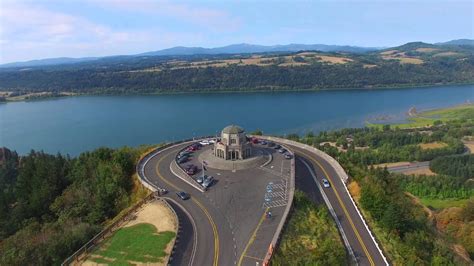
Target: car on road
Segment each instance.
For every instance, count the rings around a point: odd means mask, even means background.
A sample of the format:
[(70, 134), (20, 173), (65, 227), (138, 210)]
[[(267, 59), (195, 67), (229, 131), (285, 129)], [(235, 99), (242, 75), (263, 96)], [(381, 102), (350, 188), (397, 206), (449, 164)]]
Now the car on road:
[(215, 179), (211, 176), (207, 176), (207, 178), (205, 178), (202, 184), (203, 187), (206, 188), (210, 187), (212, 184), (214, 180)]
[(206, 146), (212, 144), (209, 142), (210, 141), (206, 139), (199, 142), (199, 144), (203, 145), (201, 146)]
[(259, 143), (259, 139), (257, 138), (251, 138), (251, 142), (254, 144), (258, 144)]
[(267, 145), (268, 143), (266, 141), (262, 140), (260, 142), (261, 145)]
[(282, 154), (286, 152), (287, 151), (283, 148), (279, 149), (278, 152)]
[(176, 192), (177, 196), (183, 200), (186, 200), (190, 198), (190, 195), (187, 193), (183, 191), (178, 191), (180, 192)]
[(208, 140), (210, 144), (215, 144), (216, 143), (216, 139), (210, 139)]
[(268, 147), (274, 147), (275, 145), (276, 144), (272, 142), (268, 142)]
[(322, 179), (322, 183), (325, 188), (329, 188), (330, 186), (330, 184), (328, 180), (326, 179)]
[(285, 159), (292, 159), (292, 156), (289, 154), (287, 152), (284, 156)]
[(274, 146), (274, 150), (275, 149), (277, 150), (281, 148), (281, 146), (277, 144)]

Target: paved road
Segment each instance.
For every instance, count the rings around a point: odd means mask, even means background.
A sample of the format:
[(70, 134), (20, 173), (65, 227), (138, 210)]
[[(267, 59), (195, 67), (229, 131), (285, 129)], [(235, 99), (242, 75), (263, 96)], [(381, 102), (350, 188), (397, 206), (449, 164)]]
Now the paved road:
[[(170, 165), (176, 153), (187, 144), (182, 144), (164, 150), (158, 156), (152, 157), (145, 166), (144, 171), (145, 176), (154, 184), (169, 190), (167, 197), (179, 202), (188, 213), (195, 224), (199, 224), (194, 231), (190, 232), (183, 228), (183, 235), (195, 234), (196, 238), (195, 253), (194, 257), (183, 255), (177, 255), (185, 258), (182, 260), (178, 260), (176, 263), (172, 262), (173, 265), (233, 265), (236, 258), (234, 253), (224, 253), (219, 251), (219, 239), (232, 239), (229, 232), (225, 227), (221, 228), (217, 234), (217, 224), (221, 223), (224, 218), (217, 214), (212, 215), (202, 202), (206, 199), (196, 190), (174, 176), (170, 169)], [(177, 254), (189, 254), (190, 250), (189, 245), (177, 245), (175, 252)], [(191, 195), (191, 199), (183, 201), (178, 198), (175, 193), (177, 191), (188, 191)], [(214, 217), (218, 217), (219, 221), (215, 221)]]
[[(290, 161), (283, 158), (282, 154), (276, 153), (274, 149), (269, 149), (274, 153), (274, 158), (268, 166), (235, 171), (210, 169), (205, 173), (213, 175), (216, 179), (216, 184), (204, 193), (200, 192), (174, 175), (169, 167), (179, 151), (190, 143), (176, 145), (163, 150), (157, 155), (150, 158), (144, 166), (143, 171), (149, 182), (159, 187), (167, 189), (169, 193), (165, 196), (175, 210), (180, 221), (181, 233), (177, 244), (171, 265), (254, 265), (262, 262), (278, 224), (287, 201), (285, 196), (285, 200), (272, 202), (272, 219), (266, 220), (264, 214), (267, 209), (263, 205), (268, 183), (272, 182), (276, 185), (283, 184), (284, 175), (289, 171)], [(183, 201), (176, 196), (176, 191), (186, 191), (191, 195), (191, 199)], [(280, 193), (278, 189), (273, 189), (274, 194)], [(192, 155), (197, 158), (197, 152)], [(190, 163), (196, 164), (194, 160)]]
[(425, 161), (421, 162), (413, 162), (408, 165), (397, 166), (389, 167), (386, 169), (390, 172), (402, 173), (408, 171), (417, 170), (417, 169), (429, 167), (430, 163), (429, 161)]
[[(306, 171), (299, 170), (304, 164), (298, 163), (297, 167), (298, 174), (296, 180), (297, 184), (305, 184), (306, 190), (317, 190), (311, 175), (311, 170), (315, 173), (318, 181), (320, 182), (322, 178), (328, 179), (331, 184), (331, 188), (325, 188), (324, 190), (342, 226), (344, 232), (359, 264), (360, 265), (386, 265), (385, 261), (376, 246), (364, 224), (351, 201), (350, 197), (345, 189), (342, 181), (332, 166), (322, 158), (310, 151), (286, 144), (295, 154), (301, 160), (306, 161), (311, 168)], [(319, 193), (308, 192), (316, 202), (321, 202)]]

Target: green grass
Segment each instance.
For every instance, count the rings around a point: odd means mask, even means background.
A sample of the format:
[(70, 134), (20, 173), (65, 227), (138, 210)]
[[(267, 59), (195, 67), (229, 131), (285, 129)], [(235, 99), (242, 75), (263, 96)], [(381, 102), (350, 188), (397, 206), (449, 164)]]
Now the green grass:
[(420, 202), (424, 205), (435, 209), (441, 209), (451, 207), (461, 207), (466, 204), (469, 199), (436, 199), (420, 198)]
[(125, 227), (118, 230), (112, 237), (107, 240), (92, 254), (93, 256), (90, 260), (99, 263), (107, 263), (111, 265), (129, 265), (133, 262), (147, 263), (162, 262), (164, 257), (167, 255), (165, 249), (168, 244), (175, 237), (175, 233), (169, 231), (157, 233), (156, 227), (153, 224), (142, 223), (129, 227)]
[[(407, 128), (423, 127), (432, 126), (434, 122), (438, 120), (442, 122), (446, 122), (458, 119), (468, 119), (472, 120), (474, 117), (474, 104), (464, 105), (448, 108), (438, 109), (419, 113), (416, 117), (412, 117), (407, 120), (410, 122), (399, 124), (391, 124), (391, 127), (397, 127), (402, 129)], [(377, 124), (366, 122), (367, 126), (381, 129), (383, 126), (383, 124)]]
[(325, 206), (317, 206), (312, 203), (303, 192), (296, 190), (294, 200), (294, 209), (289, 218), (289, 222), (283, 232), (281, 240), (272, 259), (272, 265), (347, 265), (348, 263), (344, 247), (337, 230), (336, 225)]

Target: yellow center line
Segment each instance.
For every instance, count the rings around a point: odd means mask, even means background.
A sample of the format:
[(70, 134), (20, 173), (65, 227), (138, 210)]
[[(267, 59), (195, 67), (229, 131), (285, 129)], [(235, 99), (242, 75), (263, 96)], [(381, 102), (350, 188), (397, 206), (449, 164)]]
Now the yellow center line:
[(263, 261), (263, 259), (261, 258), (259, 258), (251, 256), (245, 255), (244, 257), (250, 258), (256, 260)]
[(243, 252), (239, 260), (238, 265), (240, 266), (244, 257), (249, 257), (245, 255), (250, 245), (254, 242), (256, 235), (257, 232), (259, 228), (263, 222), (264, 219), (267, 212), (268, 212), (269, 208), (267, 207), (265, 210), (265, 211), (260, 219), (260, 220), (252, 235)]
[[(198, 200), (193, 197), (192, 201), (198, 205), (200, 209), (204, 212), (208, 219), (211, 225), (213, 231), (214, 241), (214, 261), (213, 265), (216, 266), (218, 265), (219, 251), (219, 240), (217, 228), (212, 218), (207, 210)], [(181, 190), (181, 189), (169, 181), (164, 178), (161, 174), (159, 170), (159, 166), (164, 159), (169, 156), (170, 152), (168, 154), (160, 158), (157, 163), (155, 169), (156, 173), (160, 179), (170, 186), (179, 191)]]
[[(351, 218), (336, 188), (332, 187), (333, 191), (334, 191), (339, 203), (343, 210), (346, 216), (349, 221), (352, 228), (368, 259), (370, 264), (371, 265), (375, 265), (372, 258), (369, 253), (365, 244), (362, 240), (362, 239)], [(304, 152), (300, 151), (302, 154), (306, 155), (309, 159), (315, 163), (322, 169), (324, 173), (331, 183), (335, 184), (332, 180), (332, 179), (329, 175), (324, 167), (316, 160), (311, 157), (311, 156)]]

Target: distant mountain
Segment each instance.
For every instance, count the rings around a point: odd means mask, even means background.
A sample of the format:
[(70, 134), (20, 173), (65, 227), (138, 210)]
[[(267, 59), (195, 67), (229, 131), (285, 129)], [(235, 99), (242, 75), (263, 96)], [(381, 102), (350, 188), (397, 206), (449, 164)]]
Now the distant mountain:
[(65, 64), (71, 64), (90, 61), (96, 60), (100, 58), (101, 57), (95, 57), (75, 58), (62, 57), (58, 58), (53, 58), (34, 60), (27, 61), (21, 62), (16, 62), (4, 64), (0, 65), (0, 67), (4, 68), (9, 67), (28, 67), (43, 66), (47, 66)]
[(228, 54), (251, 53), (276, 52), (292, 52), (306, 50), (316, 50), (326, 52), (341, 52), (362, 53), (379, 49), (381, 48), (350, 46), (316, 44), (299, 44), (277, 45), (266, 46), (264, 45), (256, 45), (243, 43), (241, 44), (234, 44), (226, 46), (214, 48), (190, 47), (182, 47), (182, 46), (161, 50), (143, 53), (139, 55), (155, 56), (176, 55), (214, 54)]
[(458, 40), (453, 40), (446, 42), (435, 43), (435, 45), (454, 45), (458, 46), (461, 45), (474, 46), (474, 40), (470, 39), (456, 39)]
[[(102, 59), (112, 60), (117, 58), (130, 60), (126, 58), (136, 58), (137, 60), (144, 56), (175, 56), (198, 55), (240, 54), (249, 53), (282, 52), (312, 51), (352, 53), (363, 53), (375, 51), (384, 50), (384, 48), (374, 47), (365, 47), (342, 45), (308, 44), (268, 45), (270, 46), (241, 43), (242, 44), (234, 44), (226, 46), (213, 48), (193, 47), (188, 47), (180, 46), (133, 55), (97, 57), (73, 58), (64, 57), (44, 59), (10, 63), (0, 65), (0, 68), (34, 67), (39, 66), (49, 66), (67, 64), (71, 64), (87, 62)], [(401, 48), (413, 48), (414, 46), (427, 47), (437, 45), (442, 45), (459, 46), (463, 45), (474, 46), (474, 40), (466, 39), (459, 39), (441, 43), (431, 44), (420, 42), (412, 42), (398, 47)]]

